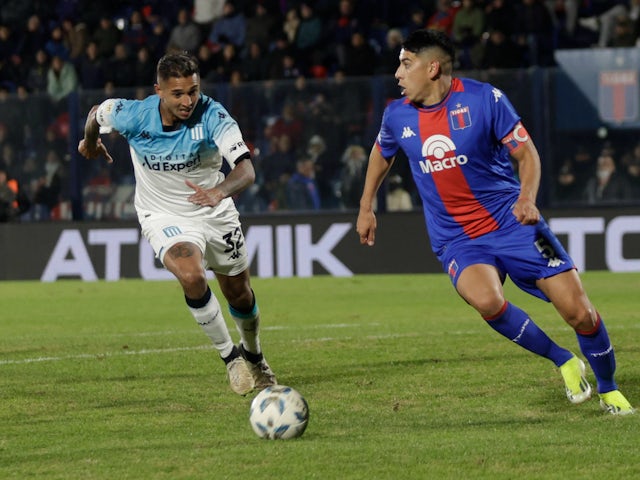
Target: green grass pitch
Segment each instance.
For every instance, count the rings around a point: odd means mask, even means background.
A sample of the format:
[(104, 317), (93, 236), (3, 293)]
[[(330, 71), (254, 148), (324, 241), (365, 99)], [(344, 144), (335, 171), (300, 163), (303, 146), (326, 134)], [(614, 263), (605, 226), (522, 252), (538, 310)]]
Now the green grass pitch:
[[(456, 295), (445, 275), (374, 275), (345, 278), (253, 279), (262, 315), (262, 344), (267, 357), (281, 383), (295, 387), (306, 397), (310, 407), (310, 423), (302, 438), (285, 441), (260, 440), (247, 422), (252, 395), (240, 398), (229, 390), (222, 362), (188, 312), (177, 282), (145, 282), (138, 280), (86, 283), (70, 280), (47, 284), (35, 282), (2, 282), (0, 290), (0, 478), (5, 479), (297, 479), (561, 479), (574, 478), (621, 479), (640, 478), (640, 415), (616, 418), (601, 413), (596, 398), (576, 407), (565, 398), (562, 381), (554, 366), (499, 337)], [(582, 276), (587, 291), (604, 318), (617, 354), (619, 386), (637, 408), (640, 404), (640, 273), (588, 272)], [(527, 311), (558, 343), (578, 353), (575, 336), (550, 306), (506, 284), (507, 297)]]

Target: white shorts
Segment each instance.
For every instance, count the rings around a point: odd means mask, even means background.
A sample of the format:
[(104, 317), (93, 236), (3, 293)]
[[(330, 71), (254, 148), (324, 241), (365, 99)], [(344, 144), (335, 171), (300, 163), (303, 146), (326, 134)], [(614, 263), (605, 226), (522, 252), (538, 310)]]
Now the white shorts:
[(174, 245), (181, 242), (188, 242), (196, 244), (202, 252), (205, 269), (210, 269), (217, 273), (230, 276), (236, 275), (248, 268), (248, 260), (245, 241), (239, 218), (239, 214), (233, 203), (229, 201), (229, 207), (221, 211), (217, 211), (216, 217), (183, 217), (164, 214), (146, 213), (139, 218), (143, 236), (149, 241), (158, 259), (164, 264), (163, 258), (167, 251)]

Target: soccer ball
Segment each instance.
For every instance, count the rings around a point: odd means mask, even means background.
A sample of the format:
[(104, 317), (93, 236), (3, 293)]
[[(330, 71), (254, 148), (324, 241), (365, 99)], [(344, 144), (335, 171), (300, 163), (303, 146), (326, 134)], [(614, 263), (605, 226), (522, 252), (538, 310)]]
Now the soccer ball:
[(274, 385), (264, 389), (253, 399), (250, 409), (250, 424), (257, 435), (262, 438), (269, 439), (288, 439), (300, 437), (304, 432), (307, 426), (309, 418), (309, 411), (307, 402), (301, 394), (293, 388), (282, 385)]

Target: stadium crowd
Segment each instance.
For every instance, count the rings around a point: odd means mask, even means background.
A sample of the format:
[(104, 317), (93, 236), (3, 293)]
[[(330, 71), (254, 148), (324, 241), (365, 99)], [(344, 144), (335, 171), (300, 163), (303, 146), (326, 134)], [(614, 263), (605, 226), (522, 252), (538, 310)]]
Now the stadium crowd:
[[(380, 75), (392, 76), (397, 66), (400, 45), (408, 33), (423, 27), (444, 30), (458, 47), (457, 70), (522, 68), (554, 65), (553, 52), (559, 48), (587, 48), (637, 46), (640, 32), (640, 0), (614, 1), (546, 0), (327, 0), (309, 1), (265, 0), (261, 1), (187, 0), (3, 0), (0, 6), (0, 181), (4, 172), (13, 185), (6, 219), (47, 220), (69, 194), (69, 131), (69, 93), (97, 91), (102, 97), (127, 88), (139, 95), (154, 84), (156, 61), (169, 50), (187, 50), (199, 58), (204, 91), (209, 84), (215, 98), (216, 86), (243, 87), (242, 95), (231, 96), (225, 105), (238, 120), (254, 150), (259, 182), (237, 201), (241, 212), (289, 209), (356, 208), (368, 154), (362, 146), (371, 143), (366, 137), (367, 91), (350, 79)], [(126, 160), (110, 166), (92, 164), (83, 178), (85, 200), (95, 205), (113, 196), (117, 187), (132, 184), (132, 171)], [(389, 205), (404, 209), (416, 206), (407, 172), (399, 171), (389, 189)], [(106, 139), (115, 155), (129, 157), (126, 145), (115, 134)], [(585, 179), (579, 193), (560, 189), (562, 194), (587, 198)], [(631, 194), (639, 198), (637, 180), (628, 179)], [(617, 155), (629, 159), (639, 154), (635, 148)], [(295, 88), (277, 89), (278, 81), (292, 82)], [(637, 164), (630, 160), (617, 167), (628, 178), (627, 164)], [(254, 82), (262, 82), (259, 89), (248, 88)], [(567, 171), (574, 163), (568, 158)]]

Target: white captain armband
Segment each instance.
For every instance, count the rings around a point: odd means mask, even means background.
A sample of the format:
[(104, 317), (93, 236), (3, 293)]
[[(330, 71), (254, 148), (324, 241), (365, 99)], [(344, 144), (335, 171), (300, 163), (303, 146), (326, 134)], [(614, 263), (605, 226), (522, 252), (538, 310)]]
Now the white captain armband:
[(111, 132), (113, 128), (110, 122), (110, 117), (114, 108), (116, 104), (116, 99), (108, 99), (101, 103), (96, 111), (96, 120), (100, 127), (100, 134), (105, 134)]
[(507, 136), (503, 138), (501, 142), (507, 147), (510, 153), (517, 150), (530, 139), (530, 137), (527, 131), (520, 121), (518, 122), (514, 128)]

